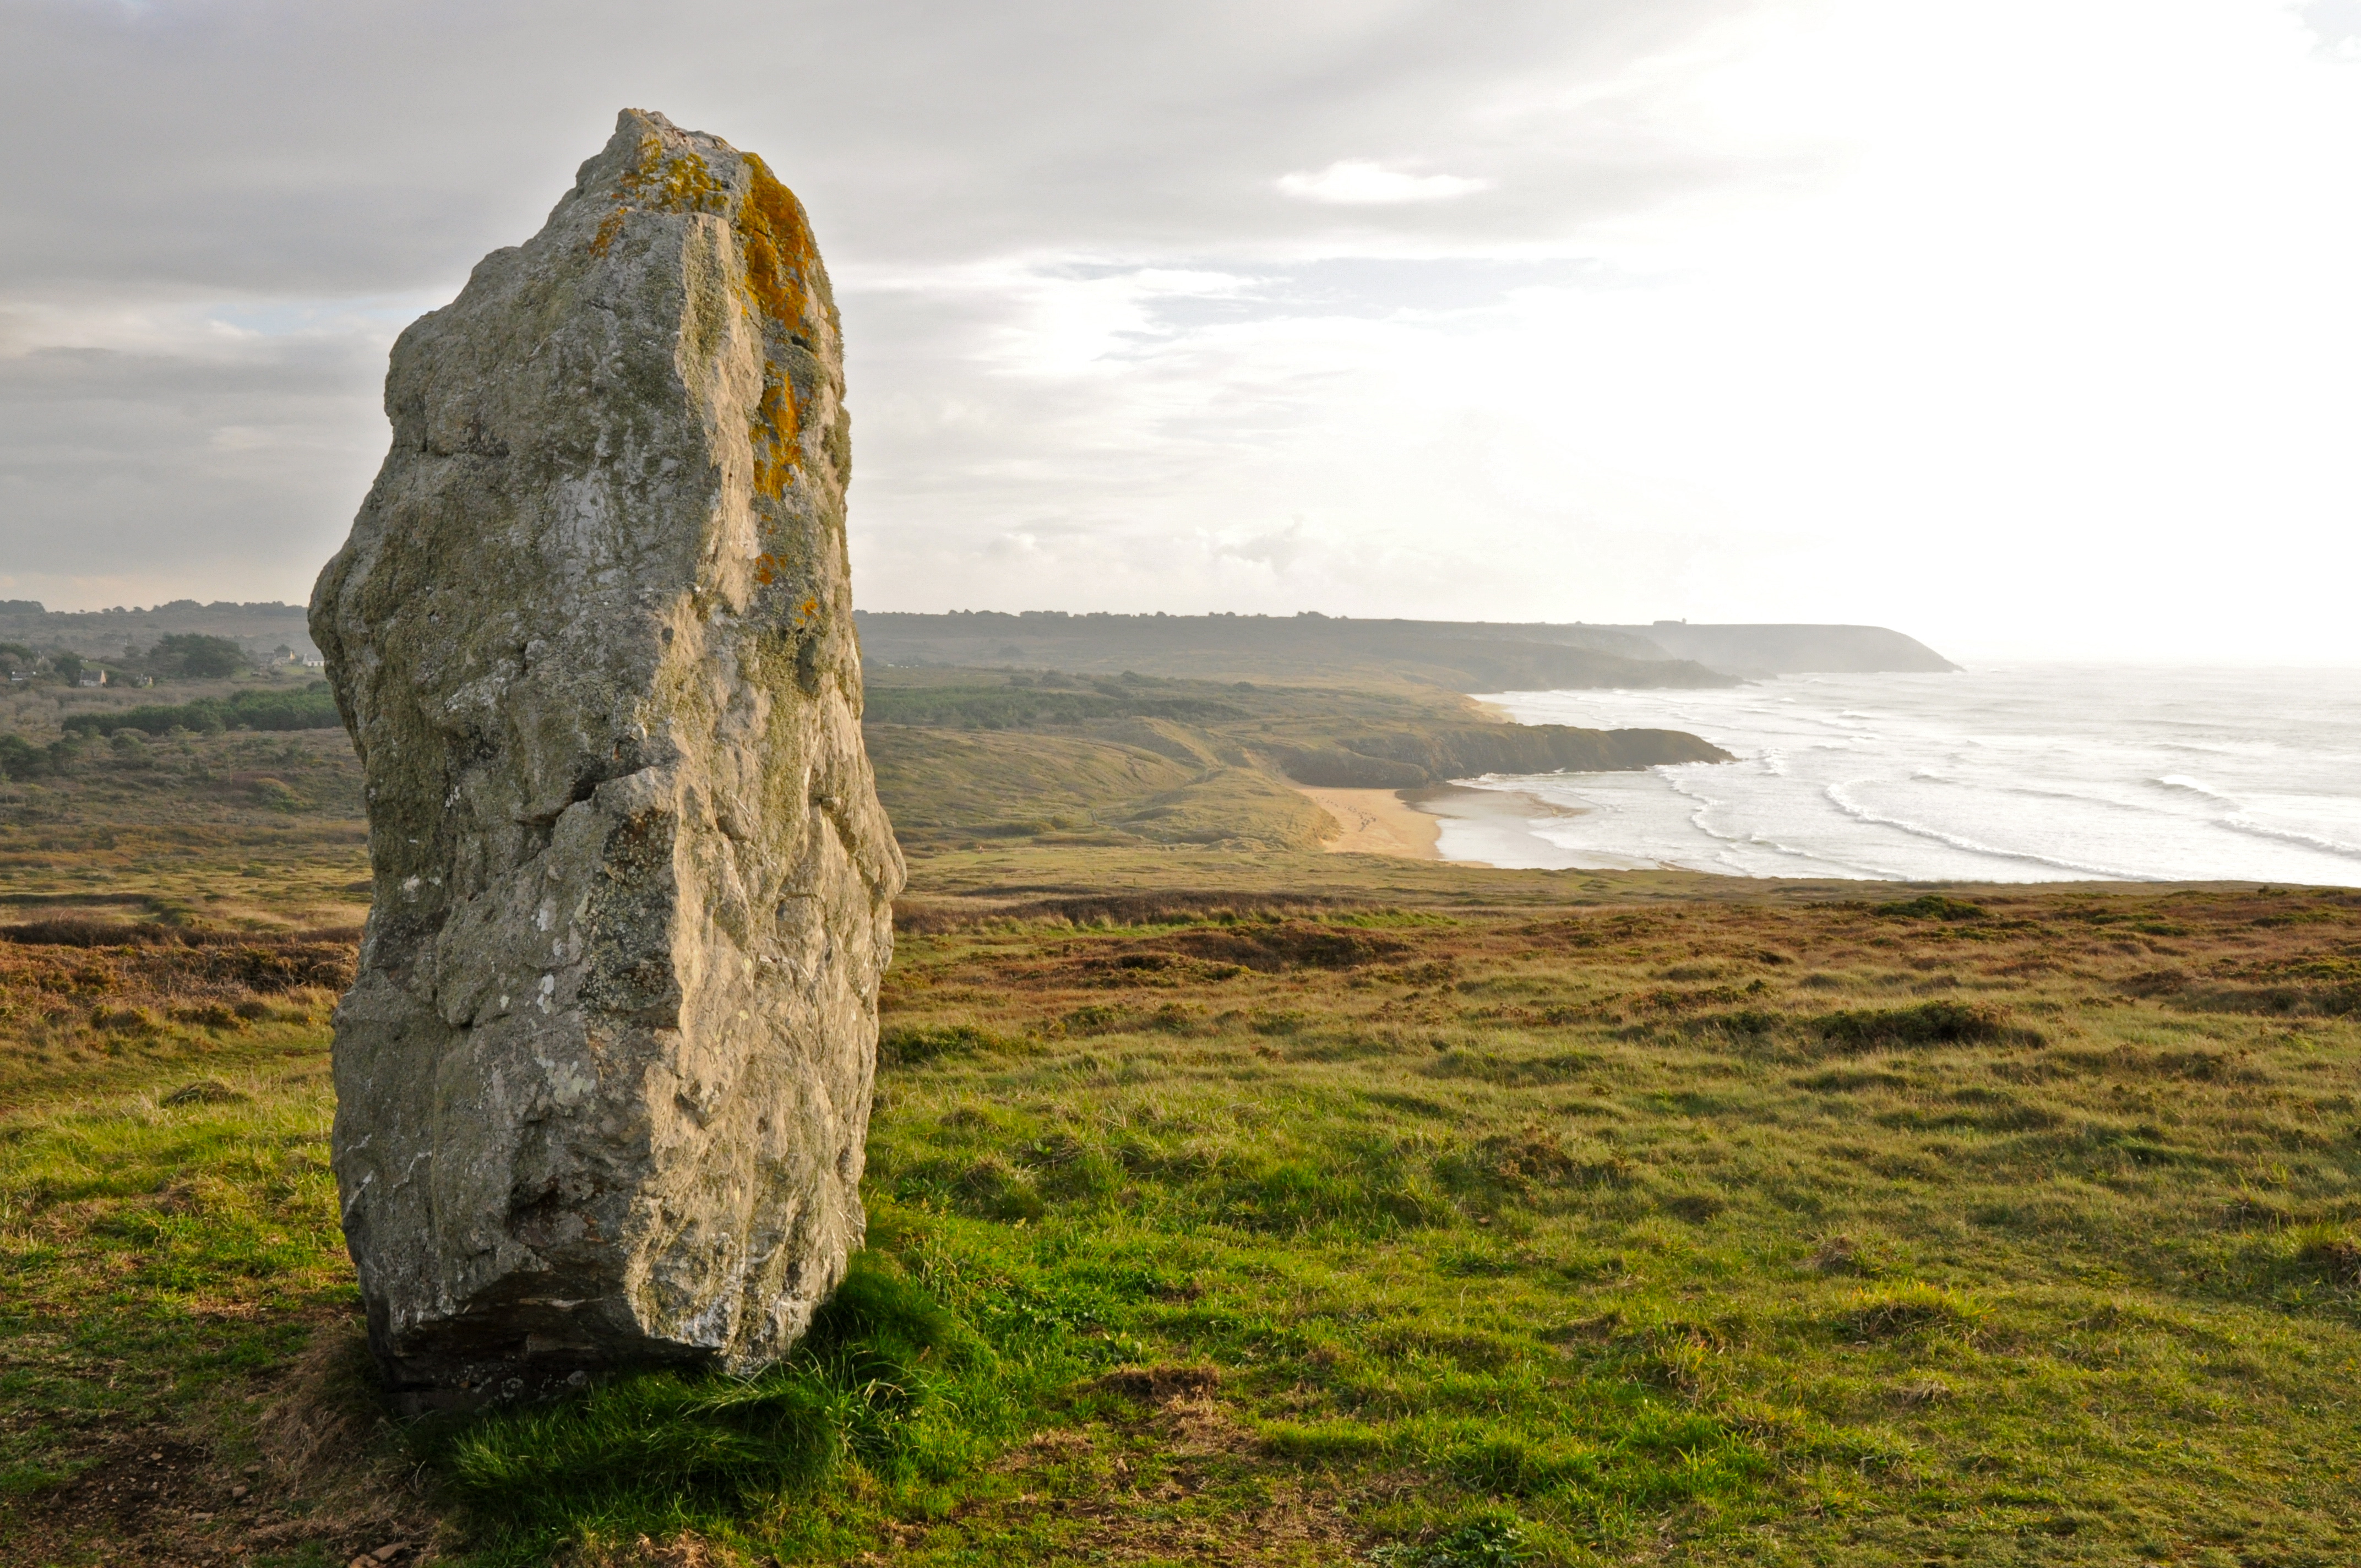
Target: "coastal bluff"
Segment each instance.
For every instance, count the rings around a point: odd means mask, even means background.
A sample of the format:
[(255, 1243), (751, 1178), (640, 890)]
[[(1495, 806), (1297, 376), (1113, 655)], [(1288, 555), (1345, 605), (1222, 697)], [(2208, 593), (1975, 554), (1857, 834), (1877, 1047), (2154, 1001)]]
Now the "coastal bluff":
[(1948, 672), (1958, 666), (1911, 637), (1879, 626), (1708, 625), (1663, 620), (1649, 626), (1360, 619), (1305, 612), (1290, 616), (958, 611), (950, 613), (863, 612), (859, 616), (864, 656), (875, 666), (1044, 669), (1090, 676), (1129, 672), (1172, 678), (1418, 684), (1466, 694), (1543, 689), (1692, 689), (1733, 686), (1753, 678), (1806, 673)]
[(375, 1354), (401, 1405), (414, 1411), (554, 1391), (617, 1365), (673, 1363), (753, 1369), (793, 1345), (864, 1235), (859, 1190), (872, 1099), (879, 994), (904, 869), (868, 764), (843, 527), (850, 456), (838, 315), (801, 204), (754, 155), (630, 109), (535, 236), (484, 258), (454, 303), (417, 320), (394, 345), (385, 390), (392, 446), (344, 546), (320, 574), (309, 622), (365, 770), (374, 894), (356, 982), (335, 1013), (334, 1164)]

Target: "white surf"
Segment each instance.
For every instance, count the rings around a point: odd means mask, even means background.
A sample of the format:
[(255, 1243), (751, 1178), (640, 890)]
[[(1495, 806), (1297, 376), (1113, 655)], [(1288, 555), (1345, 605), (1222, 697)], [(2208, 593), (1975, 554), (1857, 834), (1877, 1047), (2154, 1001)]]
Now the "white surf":
[(1522, 722), (1687, 729), (1735, 754), (1735, 762), (1661, 767), (1642, 773), (1485, 776), (1463, 784), (1536, 797), (1559, 810), (1445, 815), (1439, 849), (1444, 858), (1525, 867), (1671, 867), (1741, 875), (1933, 881), (2238, 880), (2361, 886), (2361, 671), (2020, 666), (1947, 674), (1787, 676), (1720, 691), (1519, 691), (1485, 696)]

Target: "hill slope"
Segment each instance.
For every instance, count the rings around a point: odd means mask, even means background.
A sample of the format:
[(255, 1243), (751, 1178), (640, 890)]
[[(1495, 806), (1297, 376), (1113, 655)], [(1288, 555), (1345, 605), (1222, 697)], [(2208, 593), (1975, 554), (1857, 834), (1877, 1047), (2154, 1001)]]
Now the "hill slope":
[(1808, 671), (1949, 670), (1951, 663), (1904, 634), (1874, 627), (1660, 625), (1647, 628), (1332, 618), (1310, 613), (1291, 617), (1126, 615), (979, 611), (935, 615), (858, 612), (864, 657), (881, 665), (1045, 668), (1089, 675), (1124, 672), (1207, 679), (1262, 679), (1358, 684), (1413, 682), (1464, 692), (1598, 687), (1686, 688), (1730, 685), (1745, 676)]
[(1602, 730), (1487, 722), (1465, 700), (1411, 687), (1383, 691), (1180, 680), (1133, 674), (1109, 680), (1005, 672), (871, 667), (864, 731), (882, 795), (906, 849), (984, 838), (1071, 843), (1228, 843), (1308, 849), (1334, 830), (1328, 817), (1291, 786), (1405, 789), (1486, 773), (1616, 770), (1725, 759), (1725, 753), (1689, 734), (1651, 729)]

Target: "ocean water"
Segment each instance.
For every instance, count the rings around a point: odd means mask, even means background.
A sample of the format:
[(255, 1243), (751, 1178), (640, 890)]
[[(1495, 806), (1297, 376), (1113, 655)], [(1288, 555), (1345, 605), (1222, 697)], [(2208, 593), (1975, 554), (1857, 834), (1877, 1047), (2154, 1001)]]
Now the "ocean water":
[(1985, 668), (1950, 674), (1784, 676), (1723, 691), (1516, 691), (1485, 697), (1523, 722), (1686, 729), (1735, 754), (1734, 763), (1664, 766), (1641, 773), (1484, 777), (1461, 782), (1522, 799), (1444, 816), (1440, 849), (1445, 858), (1526, 867), (1672, 867), (1749, 876), (1931, 880), (2235, 880), (2361, 886), (2361, 670), (2157, 669), (2051, 665)]

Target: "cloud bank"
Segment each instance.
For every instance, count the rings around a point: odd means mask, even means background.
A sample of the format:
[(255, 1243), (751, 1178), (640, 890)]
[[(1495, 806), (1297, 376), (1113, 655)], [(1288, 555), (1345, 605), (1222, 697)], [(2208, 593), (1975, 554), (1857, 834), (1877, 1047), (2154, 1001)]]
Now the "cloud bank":
[(852, 499), (858, 595), (876, 609), (1224, 609), (1533, 619), (1874, 620), (1955, 652), (2361, 661), (2341, 602), (2360, 554), (2361, 483), (2348, 453), (2361, 402), (2361, 199), (2345, 165), (2361, 135), (2361, 26), (2347, 0), (2002, 0), (1965, 11), (1844, 0), (1350, 5), (711, 4), (0, 0), (0, 106), (16, 147), (0, 252), (0, 594), (77, 605), (303, 595), (382, 456), (382, 355), (403, 322), (450, 297), (478, 256), (528, 236), (627, 103), (760, 149), (809, 205), (844, 307), (859, 460)]

